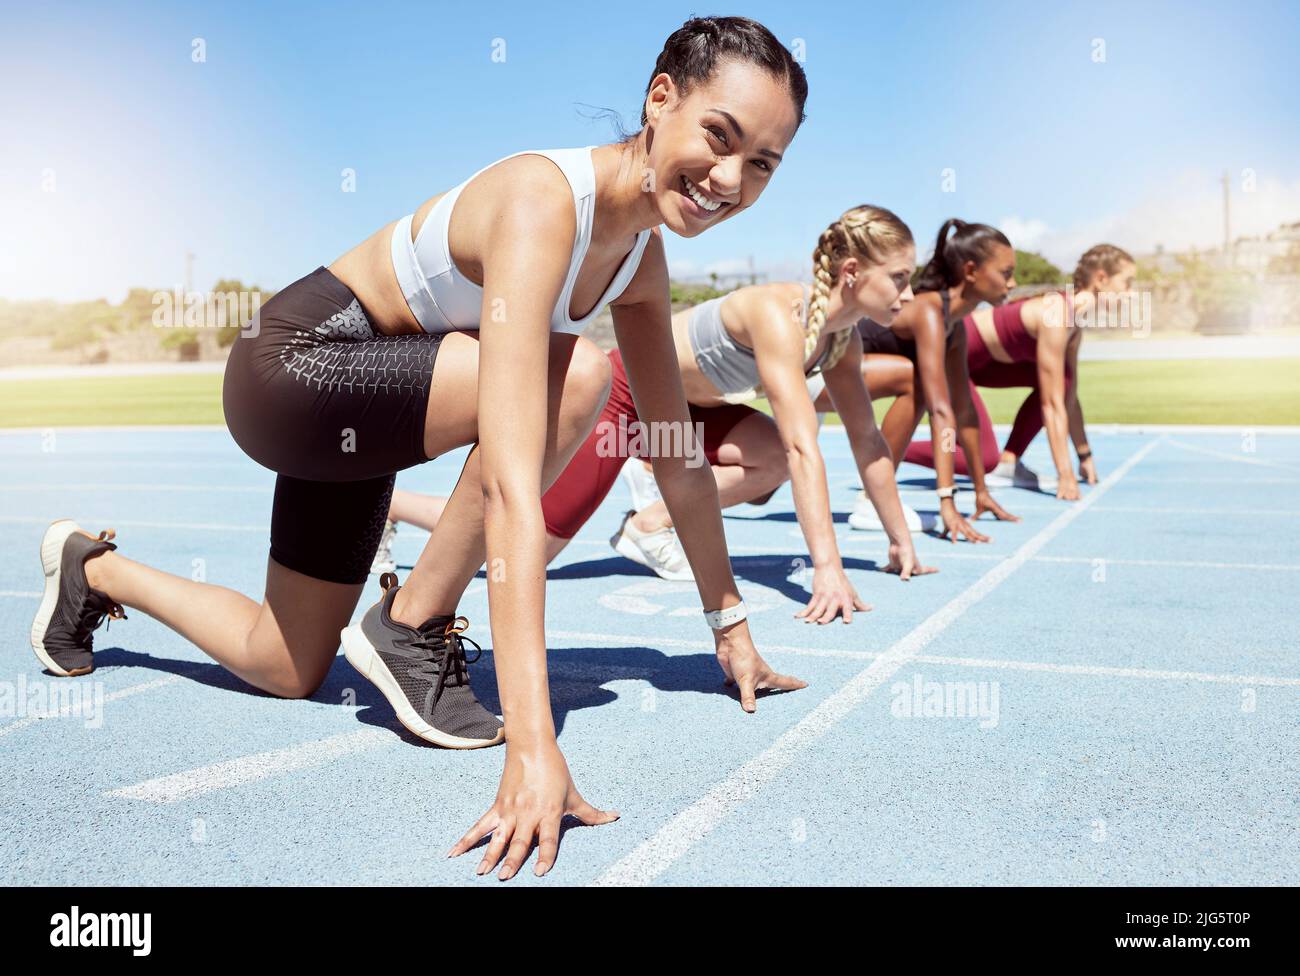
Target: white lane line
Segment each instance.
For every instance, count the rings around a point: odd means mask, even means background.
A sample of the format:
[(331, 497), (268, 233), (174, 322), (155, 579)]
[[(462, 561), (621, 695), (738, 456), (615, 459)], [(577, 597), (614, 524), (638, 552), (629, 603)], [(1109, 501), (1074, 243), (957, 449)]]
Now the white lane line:
[(1242, 487), (1248, 487), (1256, 485), (1300, 484), (1300, 478), (1288, 477), (1257, 477), (1240, 474), (1232, 477), (1158, 476), (1135, 476), (1127, 479), (1127, 483), (1177, 484), (1208, 485), (1221, 484)]
[(795, 760), (799, 753), (829, 731), (970, 608), (988, 595), (1114, 486), (1161, 442), (1155, 439), (1134, 453), (1083, 499), (1065, 511), (1015, 551), (1008, 559), (995, 565), (977, 581), (910, 632), (836, 692), (830, 695), (771, 745), (662, 826), (654, 834), (594, 880), (595, 885), (644, 885), (650, 883)]
[(1300, 510), (1278, 509), (1216, 508), (1194, 508), (1147, 506), (1126, 506), (1113, 505), (1098, 507), (1097, 511), (1107, 513), (1137, 513), (1162, 515), (1166, 514), (1177, 515), (1247, 516), (1260, 517), (1300, 517)]
[(0, 597), (23, 598), (41, 598), (44, 594), (40, 591), (22, 591), (0, 590)]
[[(1093, 565), (1099, 561), (1111, 566), (1139, 566), (1231, 570), (1251, 570), (1275, 572), (1287, 572), (1300, 571), (1300, 564), (1242, 563), (1183, 560), (1159, 560), (1125, 559), (1107, 557), (1035, 556), (1030, 561), (1034, 562), (1083, 564)], [(874, 551), (884, 544), (883, 534), (878, 541), (865, 538), (846, 537), (838, 540), (842, 548), (852, 556), (866, 550)], [(932, 558), (989, 561), (999, 561), (1007, 557), (998, 554), (952, 551), (936, 549)], [(768, 553), (775, 558), (785, 558), (786, 554), (780, 553), (776, 546), (743, 546), (729, 545), (729, 551)], [(591, 540), (574, 540), (572, 544), (603, 546), (608, 543)], [(806, 558), (806, 554), (800, 554), (799, 558)]]
[[(224, 532), (250, 532), (269, 533), (269, 522), (261, 524), (202, 523), (186, 522), (170, 522), (122, 519), (111, 516), (91, 516), (78, 519), (81, 525), (99, 524), (130, 527), (176, 529)], [(52, 519), (39, 517), (13, 516), (0, 516), (0, 523), (48, 525)]]
[[(133, 685), (103, 696), (104, 703), (118, 700), (175, 683), (182, 679), (177, 674)], [(53, 718), (66, 717), (75, 713), (79, 710), (73, 705), (64, 705), (57, 715), (36, 716), (24, 718), (0, 727), (0, 737), (41, 721)], [(63, 681), (68, 679), (53, 677), (52, 681)]]
[[(1077, 665), (1004, 659), (987, 659), (918, 654), (912, 660), (918, 663), (975, 668), (1095, 676), (1107, 676), (1154, 680), (1185, 681), (1285, 687), (1300, 686), (1300, 678), (1259, 675), (1221, 674), (1201, 672), (1095, 665)], [(566, 631), (547, 631), (547, 637), (593, 642), (676, 647), (713, 653), (712, 642), (665, 638)], [(884, 652), (843, 650), (765, 644), (759, 650), (813, 657), (876, 660)]]
[[(1184, 560), (1119, 559), (1102, 556), (1053, 556), (1041, 555), (1033, 558), (1030, 562), (1039, 563), (1078, 564), (1091, 566), (1101, 563), (1111, 566), (1147, 566), (1151, 567), (1232, 570), (1251, 570), (1273, 572), (1291, 572), (1300, 571), (1300, 564), (1242, 563)], [(936, 553), (934, 557), (942, 560), (947, 559), (989, 561), (997, 561), (1005, 557), (989, 553), (955, 551)]]
[(254, 782), (285, 773), (326, 764), (342, 757), (400, 741), (392, 731), (366, 729), (267, 752), (242, 757), (149, 780), (131, 786), (104, 792), (105, 796), (140, 800), (157, 803), (171, 803)]
[[(775, 558), (787, 555), (772, 545), (765, 546), (737, 544), (728, 542), (728, 552), (735, 553), (754, 553), (771, 555)], [(622, 558), (609, 546), (608, 540), (584, 539), (574, 539), (570, 541), (569, 546), (576, 545), (609, 549), (612, 557)], [(883, 545), (884, 537), (881, 533), (880, 540)], [(552, 568), (562, 568), (557, 566)]]
[[(655, 648), (670, 647), (714, 653), (714, 646), (711, 642), (650, 636), (630, 636), (573, 631), (560, 631), (547, 629), (546, 636), (568, 640), (604, 643), (609, 642)], [(880, 652), (860, 651), (841, 649), (800, 647), (763, 643), (760, 650), (778, 653), (787, 653), (810, 657), (843, 658), (858, 660), (873, 660), (878, 657)]]
[[(1270, 509), (1248, 508), (1155, 506), (1123, 505), (1106, 505), (1095, 508), (1096, 513), (1113, 513), (1167, 515), (1278, 517), (1291, 518), (1300, 517), (1300, 509)], [(1014, 514), (1029, 512), (1035, 513), (1061, 511), (1063, 506), (1059, 504), (1018, 503), (1013, 501), (1008, 503)], [(993, 526), (998, 524), (991, 520), (980, 520), (976, 525)], [(931, 510), (922, 508), (917, 510), (924, 515)]]
[(1094, 676), (1103, 676), (1158, 680), (1185, 681), (1281, 687), (1300, 687), (1300, 678), (1254, 675), (1240, 675), (1092, 665), (1078, 665), (953, 657), (934, 655), (918, 655), (914, 660), (919, 663), (977, 668)]
[(1093, 557), (1041, 556), (1035, 558), (1035, 562), (1093, 564), (1100, 562), (1110, 565), (1120, 565), (1231, 570), (1257, 570), (1274, 572), (1281, 571), (1300, 571), (1300, 564), (1238, 563), (1203, 561), (1122, 559), (1110, 559), (1103, 557)]
[(1294, 472), (1300, 470), (1295, 465), (1246, 456), (1241, 453), (1236, 453), (1216, 450), (1169, 438), (1165, 443), (1183, 450), (1234, 462), (1259, 466), (1271, 467)]

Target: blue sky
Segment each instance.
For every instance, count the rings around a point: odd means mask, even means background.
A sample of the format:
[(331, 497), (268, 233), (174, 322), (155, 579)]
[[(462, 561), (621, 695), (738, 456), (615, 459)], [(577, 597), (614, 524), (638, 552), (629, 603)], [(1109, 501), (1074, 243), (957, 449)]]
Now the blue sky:
[[(220, 276), (277, 288), (322, 264), (494, 159), (519, 150), (610, 142), (614, 130), (582, 106), (612, 107), (633, 128), (655, 58), (668, 34), (694, 13), (742, 14), (759, 19), (787, 44), (803, 38), (810, 89), (806, 121), (771, 186), (752, 210), (693, 240), (666, 237), (673, 270), (687, 275), (746, 264), (782, 277), (807, 276), (810, 251), (823, 227), (849, 206), (867, 202), (890, 206), (912, 225), (922, 255), (948, 215), (993, 223), (1064, 264), (1101, 238), (1138, 250), (1218, 243), (1221, 173), (1233, 181), (1235, 231), (1258, 232), (1300, 217), (1300, 86), (1295, 85), (1300, 6), (1281, 3), (737, 3), (730, 6), (567, 4), (64, 3), (8, 5), (0, 59), (0, 297), (120, 298), (129, 286), (169, 287), (182, 281), (185, 252), (196, 254), (194, 284), (204, 289)], [(356, 193), (339, 190), (345, 167), (356, 171)], [(493, 38), (505, 40), (505, 63), (491, 60)], [(206, 62), (191, 60), (195, 37), (206, 43)], [(943, 192), (941, 173), (956, 171), (956, 192)], [(1097, 38), (1105, 41), (1105, 62), (1093, 61)]]

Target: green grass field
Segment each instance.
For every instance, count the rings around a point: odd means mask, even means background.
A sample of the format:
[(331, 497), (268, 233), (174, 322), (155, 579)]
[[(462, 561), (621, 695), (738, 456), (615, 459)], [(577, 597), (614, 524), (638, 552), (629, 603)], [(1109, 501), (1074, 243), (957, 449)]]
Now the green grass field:
[[(1214, 424), (1233, 425), (1300, 424), (1300, 359), (1189, 360), (1081, 363), (1081, 390), (1087, 420), (1091, 423)], [(0, 427), (41, 427), (107, 425), (223, 424), (220, 374), (182, 374), (0, 382)], [(981, 391), (995, 423), (1010, 423), (1025, 394), (1022, 389)], [(876, 403), (877, 416), (882, 416), (890, 401)]]

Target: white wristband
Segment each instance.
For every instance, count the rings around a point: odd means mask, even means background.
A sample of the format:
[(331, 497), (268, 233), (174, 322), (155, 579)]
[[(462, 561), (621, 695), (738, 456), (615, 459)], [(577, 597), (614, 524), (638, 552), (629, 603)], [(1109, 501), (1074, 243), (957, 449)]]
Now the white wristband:
[(718, 630), (743, 620), (747, 618), (747, 609), (743, 600), (738, 603), (725, 609), (711, 611), (707, 610), (703, 611), (706, 620), (712, 629)]
[(957, 485), (937, 488), (937, 494), (940, 499), (953, 499), (954, 501), (959, 489)]

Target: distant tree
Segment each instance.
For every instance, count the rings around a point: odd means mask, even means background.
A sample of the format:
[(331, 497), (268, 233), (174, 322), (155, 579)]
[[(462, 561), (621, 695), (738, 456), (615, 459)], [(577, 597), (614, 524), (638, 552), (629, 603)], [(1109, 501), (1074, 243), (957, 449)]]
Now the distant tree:
[[(231, 345), (247, 325), (258, 308), (272, 297), (274, 293), (262, 290), (255, 285), (247, 286), (237, 279), (222, 279), (212, 287), (213, 296), (245, 296), (241, 306), (237, 297), (226, 303), (225, 307), (232, 313), (238, 313), (239, 321), (226, 321), (223, 327), (218, 330), (216, 337), (218, 347), (225, 347)], [(244, 309), (248, 311), (248, 315), (241, 314)], [(255, 293), (258, 300), (252, 299)]]
[(1017, 285), (1054, 284), (1062, 283), (1067, 279), (1062, 271), (1039, 253), (1017, 250), (1015, 252), (1016, 260), (1015, 277)]
[(674, 306), (681, 305), (693, 306), (722, 295), (730, 293), (731, 289), (720, 290), (711, 285), (670, 282), (670, 301)]

